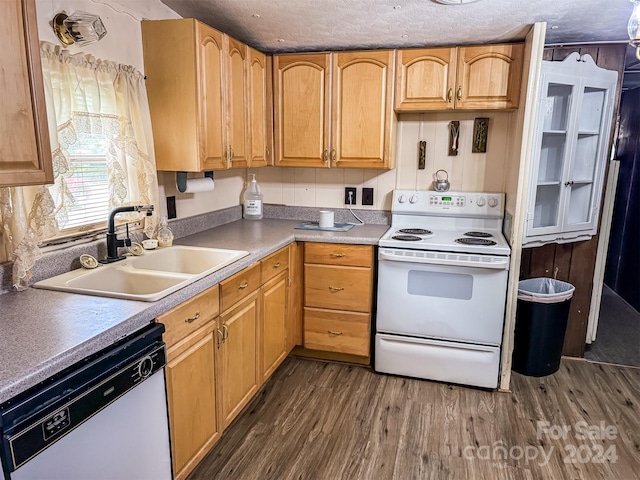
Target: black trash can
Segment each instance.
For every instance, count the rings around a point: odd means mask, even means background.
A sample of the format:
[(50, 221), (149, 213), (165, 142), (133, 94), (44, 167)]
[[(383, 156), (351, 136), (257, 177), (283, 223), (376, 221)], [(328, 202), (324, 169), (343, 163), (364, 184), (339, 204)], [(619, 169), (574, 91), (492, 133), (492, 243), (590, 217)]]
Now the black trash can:
[(541, 377), (555, 373), (559, 368), (571, 301), (575, 287), (569, 283), (549, 278), (534, 278), (519, 282), (515, 332), (514, 349), (512, 359), (512, 370), (528, 376)]

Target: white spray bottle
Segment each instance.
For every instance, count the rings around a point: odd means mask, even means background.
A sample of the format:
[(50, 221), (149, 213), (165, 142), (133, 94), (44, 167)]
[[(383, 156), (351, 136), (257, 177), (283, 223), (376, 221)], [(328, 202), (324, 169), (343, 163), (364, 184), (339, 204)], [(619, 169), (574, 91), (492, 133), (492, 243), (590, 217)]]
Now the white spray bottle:
[(263, 196), (260, 191), (260, 189), (256, 181), (255, 174), (251, 173), (252, 179), (244, 194), (243, 211), (243, 218), (251, 220), (258, 220), (263, 218)]

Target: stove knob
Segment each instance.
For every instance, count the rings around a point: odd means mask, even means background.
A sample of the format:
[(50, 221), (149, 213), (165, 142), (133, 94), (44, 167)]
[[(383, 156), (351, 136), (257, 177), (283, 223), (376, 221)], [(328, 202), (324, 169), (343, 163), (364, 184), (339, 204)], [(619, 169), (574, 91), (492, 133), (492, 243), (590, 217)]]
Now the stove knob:
[(405, 195), (403, 194), (398, 197), (398, 202), (401, 203), (405, 203), (407, 199)]
[(476, 201), (477, 206), (482, 207), (486, 204), (486, 199), (483, 197), (478, 197)]
[(488, 200), (488, 205), (493, 208), (497, 206), (498, 204), (498, 199), (494, 197), (490, 197)]
[(409, 200), (411, 204), (414, 204), (418, 202), (418, 196), (415, 194), (411, 196)]

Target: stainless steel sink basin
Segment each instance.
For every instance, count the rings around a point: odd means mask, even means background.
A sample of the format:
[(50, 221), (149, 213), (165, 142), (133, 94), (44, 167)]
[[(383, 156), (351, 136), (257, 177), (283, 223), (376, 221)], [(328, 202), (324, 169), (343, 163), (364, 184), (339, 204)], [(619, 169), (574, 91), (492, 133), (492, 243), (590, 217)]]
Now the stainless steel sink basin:
[(156, 301), (171, 293), (192, 283), (224, 267), (249, 254), (245, 251), (183, 246), (175, 246), (145, 253), (141, 256), (128, 258), (119, 262), (101, 266), (93, 270), (79, 269), (38, 282), (32, 286), (38, 288), (109, 297), (146, 301)]

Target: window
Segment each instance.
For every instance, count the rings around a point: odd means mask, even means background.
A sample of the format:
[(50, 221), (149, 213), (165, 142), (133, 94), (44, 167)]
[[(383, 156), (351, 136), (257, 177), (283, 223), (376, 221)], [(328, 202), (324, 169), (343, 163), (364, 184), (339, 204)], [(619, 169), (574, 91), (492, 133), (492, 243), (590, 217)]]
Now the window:
[(78, 141), (68, 148), (69, 158), (71, 169), (70, 176), (66, 177), (66, 183), (73, 200), (73, 206), (67, 210), (67, 221), (61, 230), (62, 234), (104, 226), (109, 212), (109, 178), (107, 168), (107, 139), (101, 134), (78, 134)]

